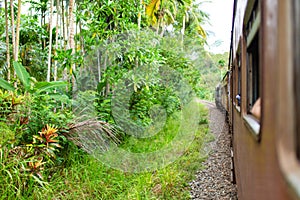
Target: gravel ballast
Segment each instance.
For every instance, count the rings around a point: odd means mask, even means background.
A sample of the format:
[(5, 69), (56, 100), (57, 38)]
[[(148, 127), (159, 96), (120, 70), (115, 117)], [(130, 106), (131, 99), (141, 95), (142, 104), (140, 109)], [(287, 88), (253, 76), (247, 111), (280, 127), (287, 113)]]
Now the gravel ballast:
[(215, 140), (207, 144), (206, 150), (209, 154), (208, 159), (203, 163), (204, 169), (197, 172), (195, 179), (190, 183), (191, 191), (191, 199), (204, 200), (204, 199), (211, 200), (219, 199), (221, 200), (225, 200), (229, 199), (236, 200), (237, 196), (236, 185), (232, 183), (232, 174), (231, 167), (232, 163), (231, 156), (231, 149), (230, 144), (231, 136), (228, 132), (228, 126), (225, 120), (225, 114), (221, 112), (217, 109), (213, 103), (204, 101), (200, 101), (208, 107), (209, 111), (209, 125), (211, 133), (215, 136)]

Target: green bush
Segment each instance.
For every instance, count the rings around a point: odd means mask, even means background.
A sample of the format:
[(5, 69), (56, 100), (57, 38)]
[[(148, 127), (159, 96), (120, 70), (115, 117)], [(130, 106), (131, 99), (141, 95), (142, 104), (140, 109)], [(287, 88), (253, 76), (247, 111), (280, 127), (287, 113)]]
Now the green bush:
[[(111, 101), (116, 93), (120, 96), (124, 95), (124, 97), (130, 95), (130, 99), (127, 101), (130, 116), (124, 116), (124, 120), (128, 117), (137, 125), (142, 126), (148, 126), (152, 121), (150, 114), (152, 106), (159, 105), (166, 111), (168, 116), (181, 109), (181, 104), (185, 104), (179, 100), (185, 101), (185, 98), (190, 98), (190, 94), (186, 94), (186, 97), (178, 97), (176, 92), (181, 86), (181, 81), (184, 80), (188, 82), (193, 90), (197, 93), (198, 80), (200, 79), (200, 75), (191, 61), (180, 45), (178, 38), (172, 37), (161, 37), (150, 31), (143, 31), (138, 33), (127, 33), (127, 39), (116, 37), (114, 42), (101, 45), (97, 51), (100, 51), (102, 56), (100, 61), (102, 68), (103, 66), (101, 80), (97, 88), (98, 94), (96, 102), (96, 107), (100, 119), (114, 124), (114, 120), (111, 106), (119, 105), (118, 102)], [(168, 67), (171, 72), (164, 75), (161, 71), (163, 67)], [(167, 87), (163, 79), (171, 81)], [(120, 108), (125, 103), (120, 101)], [(95, 57), (92, 59), (99, 59)]]

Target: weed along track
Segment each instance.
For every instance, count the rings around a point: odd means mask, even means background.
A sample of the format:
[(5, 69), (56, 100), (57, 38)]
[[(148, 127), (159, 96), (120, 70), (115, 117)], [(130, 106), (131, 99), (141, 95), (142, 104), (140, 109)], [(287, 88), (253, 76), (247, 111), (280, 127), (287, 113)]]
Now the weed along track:
[(191, 199), (197, 199), (201, 200), (206, 199), (237, 199), (236, 190), (236, 186), (232, 183), (231, 166), (231, 155), (230, 142), (231, 136), (228, 132), (228, 127), (225, 121), (225, 115), (216, 108), (213, 104), (209, 102), (203, 101), (202, 103), (206, 105), (209, 109), (209, 125), (211, 133), (214, 135), (215, 139), (214, 141), (206, 144), (206, 150), (208, 154), (208, 159), (203, 163), (204, 169), (198, 171), (194, 180), (190, 182), (191, 192)]

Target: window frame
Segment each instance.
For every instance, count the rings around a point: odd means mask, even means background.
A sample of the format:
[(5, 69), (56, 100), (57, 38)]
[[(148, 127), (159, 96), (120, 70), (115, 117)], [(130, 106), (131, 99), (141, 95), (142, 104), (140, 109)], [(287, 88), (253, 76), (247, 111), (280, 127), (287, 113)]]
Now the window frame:
[(260, 34), (258, 29), (252, 41), (247, 48), (247, 99), (247, 113), (251, 114), (250, 110), (251, 110), (256, 100), (261, 96), (260, 93), (260, 85), (261, 83), (260, 78), (261, 74), (260, 72), (261, 68), (259, 51), (260, 49)]
[[(236, 57), (234, 76), (235, 76), (234, 82), (235, 86), (234, 85), (235, 89), (235, 107), (239, 113), (241, 112), (242, 98), (242, 86), (241, 81), (242, 79), (241, 74), (242, 76), (241, 71), (242, 56), (241, 51), (241, 42), (240, 42), (237, 50)], [(240, 94), (240, 104), (238, 104), (238, 100), (236, 99), (236, 95)]]
[[(252, 107), (257, 99), (262, 96), (261, 77), (262, 66), (260, 53), (261, 49), (261, 35), (262, 37), (261, 30), (261, 1), (257, 0), (253, 0), (255, 1), (251, 1), (251, 5), (247, 5), (247, 9), (249, 9), (246, 16), (244, 20), (244, 34), (246, 41), (246, 81), (247, 79), (246, 86), (246, 98), (245, 111), (243, 117), (244, 122), (254, 137), (258, 140), (260, 139), (260, 120), (255, 117), (251, 112)], [(253, 55), (256, 56), (256, 64), (255, 62), (256, 68), (255, 74), (253, 74)], [(254, 75), (256, 75), (256, 79), (252, 80)]]

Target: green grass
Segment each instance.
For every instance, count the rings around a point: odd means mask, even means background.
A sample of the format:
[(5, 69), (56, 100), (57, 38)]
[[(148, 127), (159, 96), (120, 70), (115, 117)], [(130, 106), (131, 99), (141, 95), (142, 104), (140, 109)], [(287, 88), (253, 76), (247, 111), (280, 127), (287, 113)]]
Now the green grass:
[[(82, 199), (132, 200), (163, 199), (189, 199), (189, 189), (188, 182), (192, 180), (196, 171), (202, 168), (201, 163), (206, 159), (206, 155), (201, 154), (204, 142), (211, 137), (208, 130), (208, 110), (199, 104), (200, 114), (200, 118), (194, 140), (193, 141), (183, 155), (174, 162), (163, 168), (150, 172), (134, 173), (124, 172), (108, 167), (98, 160), (72, 145), (69, 146), (66, 162), (63, 168), (53, 169), (54, 173), (49, 173), (47, 183), (43, 188), (34, 182), (27, 181), (26, 186), (19, 184), (22, 183), (20, 171), (16, 167), (4, 165), (4, 160), (7, 155), (1, 154), (0, 179), (0, 194), (1, 199)], [(167, 123), (163, 130), (158, 134), (149, 139), (142, 139), (138, 140), (133, 137), (128, 137), (120, 147), (135, 152), (151, 152), (163, 147), (174, 138), (174, 133), (178, 130), (180, 122), (180, 117), (174, 116), (168, 119)]]

